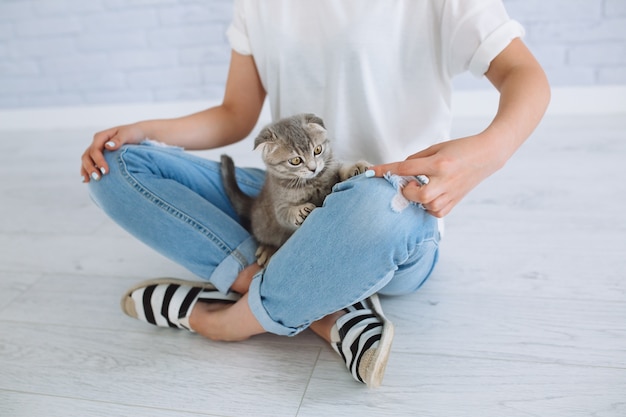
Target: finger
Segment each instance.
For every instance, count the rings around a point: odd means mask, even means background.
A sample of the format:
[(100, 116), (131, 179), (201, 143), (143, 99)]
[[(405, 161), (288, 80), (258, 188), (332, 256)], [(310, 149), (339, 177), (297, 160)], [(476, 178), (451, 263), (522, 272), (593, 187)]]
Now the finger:
[(445, 191), (438, 188), (430, 184), (426, 186), (418, 184), (417, 181), (411, 181), (402, 190), (404, 197), (411, 201), (421, 204), (428, 207), (430, 211), (436, 212), (443, 208), (443, 207), (449, 203), (450, 198)]
[(430, 157), (438, 152), (438, 147), (439, 146), (436, 145), (429, 147), (409, 156), (409, 157), (406, 158), (407, 160)]
[(442, 213), (446, 211), (449, 206), (450, 206), (451, 202), (450, 198), (446, 195), (441, 195), (436, 199), (427, 204), (424, 205), (425, 209), (430, 213), (438, 217), (443, 215)]
[(403, 195), (410, 200), (421, 204), (424, 209), (430, 214), (436, 217), (442, 217), (448, 214), (454, 206), (453, 197), (446, 193), (439, 193), (437, 190), (433, 191), (424, 186), (419, 186), (414, 183), (409, 183), (403, 190)]
[(114, 150), (119, 148), (121, 144), (121, 142), (118, 137), (117, 134), (116, 136), (110, 139), (106, 142), (105, 141), (104, 147), (109, 150)]
[(108, 165), (105, 160), (101, 152), (92, 147), (86, 151), (83, 155), (82, 160), (82, 171), (91, 179), (96, 181), (100, 180), (102, 176), (108, 173)]
[(89, 155), (89, 149), (82, 154), (81, 159), (81, 174), (84, 183), (88, 183), (92, 177), (92, 171), (94, 171), (95, 164)]
[(99, 171), (99, 175), (106, 175), (109, 171), (109, 167), (107, 163), (103, 153), (99, 150), (93, 150), (90, 156), (93, 161), (95, 168)]
[(83, 182), (86, 183), (90, 182), (91, 180), (98, 181), (101, 179), (102, 175), (97, 168), (93, 168), (91, 169), (85, 169), (81, 170), (81, 174), (83, 179)]
[[(100, 170), (102, 175), (104, 175), (109, 172), (109, 168), (103, 153), (105, 149), (112, 151), (118, 149), (122, 145), (122, 141), (118, 134), (118, 131), (115, 131), (112, 135), (101, 137), (99, 141), (94, 140), (94, 145), (92, 145), (91, 157), (94, 163)], [(101, 141), (106, 139), (106, 140), (103, 144)]]
[(420, 186), (417, 181), (411, 181), (403, 188), (402, 193), (404, 197), (411, 201), (425, 205), (430, 203), (434, 201), (435, 197), (430, 190), (426, 190), (426, 186)]
[(120, 136), (120, 127), (116, 127), (99, 132), (94, 135), (93, 144), (101, 148), (112, 150), (118, 149), (123, 143), (122, 139)]
[(90, 179), (90, 176), (81, 164), (81, 169), (80, 171), (83, 182), (84, 183), (88, 183)]
[(90, 168), (84, 168), (83, 171), (83, 179), (85, 183), (92, 181), (90, 180), (98, 181), (101, 179), (104, 174), (102, 172), (98, 167), (94, 166)]
[(371, 177), (381, 177), (388, 173), (389, 173), (401, 176), (411, 176), (425, 173), (425, 171), (421, 170), (420, 166), (426, 164), (422, 164), (416, 160), (412, 159), (403, 161), (379, 165), (370, 167), (366, 173), (366, 176)]
[(119, 128), (116, 127), (99, 132), (94, 135), (92, 144), (82, 156), (82, 161), (81, 174), (85, 183), (94, 180), (98, 181), (101, 177), (109, 172), (109, 167), (103, 153), (104, 149), (111, 150), (119, 149), (123, 141), (119, 137)]
[(437, 206), (429, 207), (431, 206), (425, 207), (425, 208), (429, 214), (433, 215), (435, 217), (442, 218), (448, 214), (452, 209), (454, 205), (451, 199), (450, 201), (446, 202), (448, 203), (438, 204)]

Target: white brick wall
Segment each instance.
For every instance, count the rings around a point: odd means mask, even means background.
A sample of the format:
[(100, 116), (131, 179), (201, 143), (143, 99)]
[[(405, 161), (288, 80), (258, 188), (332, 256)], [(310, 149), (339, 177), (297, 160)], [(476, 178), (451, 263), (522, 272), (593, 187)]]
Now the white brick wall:
[[(17, 108), (190, 100), (217, 100), (222, 95), (229, 57), (229, 48), (224, 34), (231, 17), (232, 0), (0, 0), (0, 108)], [(504, 0), (510, 15), (523, 23), (527, 30), (526, 41), (546, 69), (553, 86), (585, 86), (626, 84), (626, 0)], [(459, 89), (486, 88), (486, 81), (462, 75), (455, 83)]]
[(230, 51), (224, 34), (231, 17), (232, 0), (0, 0), (0, 108), (18, 108), (48, 106), (170, 101), (178, 100), (211, 99), (222, 96)]
[[(553, 86), (588, 86), (626, 84), (626, 0), (503, 0), (509, 14), (524, 25), (527, 33), (524, 40), (544, 67)], [(474, 79), (465, 75), (456, 80), (456, 87), (465, 89), (487, 87), (486, 81)]]

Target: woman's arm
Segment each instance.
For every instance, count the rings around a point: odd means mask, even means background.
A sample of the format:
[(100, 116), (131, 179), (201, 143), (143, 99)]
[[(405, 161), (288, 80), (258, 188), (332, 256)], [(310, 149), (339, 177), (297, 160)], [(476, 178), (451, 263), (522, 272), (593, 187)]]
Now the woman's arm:
[(421, 186), (416, 182), (411, 182), (403, 189), (403, 194), (410, 200), (422, 203), (430, 213), (438, 217), (443, 217), (470, 191), (482, 181), (502, 167), (534, 130), (546, 111), (550, 98), (550, 89), (544, 71), (520, 39), (515, 39), (492, 61), (486, 76), (501, 94), (497, 113), (490, 125), (482, 132), (476, 135), (440, 143), (408, 157), (405, 161), (381, 165), (372, 168), (376, 176), (381, 176), (387, 172), (404, 176), (427, 175), (431, 181), (425, 186)]
[(233, 51), (223, 101), (221, 105), (190, 115), (178, 118), (142, 121), (128, 125), (114, 127), (95, 134), (92, 143), (82, 156), (81, 173), (87, 183), (94, 172), (98, 177), (109, 171), (103, 155), (103, 149), (114, 150), (127, 143), (138, 143), (147, 138), (192, 150), (209, 149), (227, 145), (241, 140), (247, 136), (254, 127), (260, 114), (266, 94), (260, 80), (252, 57), (239, 54)]
[(481, 135), (491, 137), (494, 149), (499, 148), (499, 153), (492, 156), (494, 161), (499, 161), (501, 168), (513, 154), (531, 134), (540, 122), (547, 108), (550, 98), (550, 88), (544, 71), (520, 39), (515, 39), (504, 51), (493, 60), (488, 71), (485, 75), (501, 94), (497, 113), (492, 123)]

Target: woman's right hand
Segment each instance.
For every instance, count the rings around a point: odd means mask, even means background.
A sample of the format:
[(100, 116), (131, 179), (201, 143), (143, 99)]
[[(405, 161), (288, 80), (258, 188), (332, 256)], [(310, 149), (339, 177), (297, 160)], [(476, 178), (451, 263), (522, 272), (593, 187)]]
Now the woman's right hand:
[(91, 144), (82, 155), (81, 160), (81, 174), (83, 178), (83, 182), (87, 183), (91, 180), (99, 181), (101, 177), (109, 172), (109, 168), (106, 162), (103, 154), (104, 150), (115, 150), (127, 143), (135, 144), (140, 142), (146, 138), (145, 134), (138, 123), (126, 125), (115, 127), (96, 133)]

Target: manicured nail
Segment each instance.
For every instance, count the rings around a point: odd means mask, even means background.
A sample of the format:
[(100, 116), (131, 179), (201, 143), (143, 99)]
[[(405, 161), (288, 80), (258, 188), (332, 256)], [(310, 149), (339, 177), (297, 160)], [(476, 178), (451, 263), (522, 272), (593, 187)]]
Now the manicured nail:
[(101, 167), (99, 169), (103, 176), (104, 174), (105, 176), (106, 172), (105, 168)]
[(105, 146), (111, 148), (115, 147), (115, 142), (111, 141), (109, 141), (105, 143)]
[(368, 170), (365, 172), (365, 176), (369, 178), (374, 177), (375, 175), (375, 171), (373, 170)]
[(418, 175), (414, 177), (420, 185), (423, 186), (429, 184), (430, 180), (428, 176), (424, 175)]
[(100, 177), (96, 172), (92, 172), (91, 174), (91, 178), (96, 181), (97, 181), (101, 178)]

